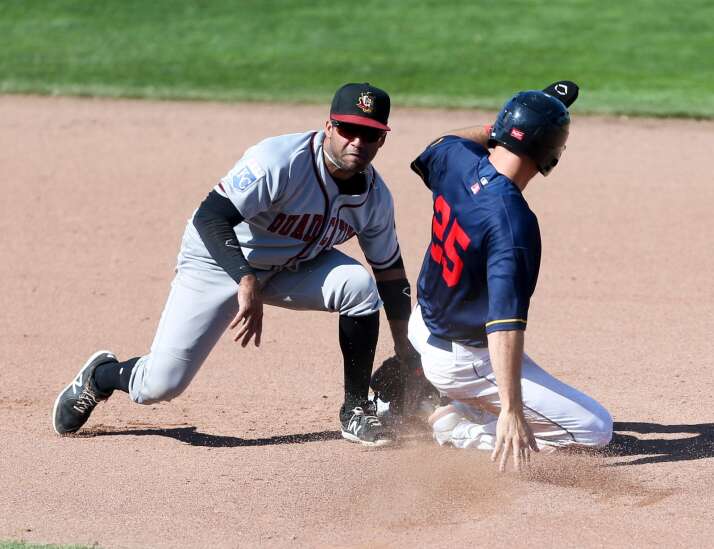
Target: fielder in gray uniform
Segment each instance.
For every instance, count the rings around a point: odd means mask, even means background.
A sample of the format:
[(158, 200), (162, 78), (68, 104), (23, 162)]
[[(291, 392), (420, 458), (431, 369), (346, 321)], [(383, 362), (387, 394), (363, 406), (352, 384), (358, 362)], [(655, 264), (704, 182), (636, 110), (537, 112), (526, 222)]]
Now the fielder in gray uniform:
[[(263, 303), (295, 310), (319, 310), (339, 313), (339, 341), (344, 359), (345, 397), (340, 413), (343, 438), (375, 447), (391, 443), (395, 434), (383, 424), (367, 397), (379, 328), (379, 308), (384, 304), (398, 357), (405, 362), (416, 354), (406, 337), (410, 306), (409, 290), (395, 228), (393, 201), (388, 188), (371, 163), (387, 137), (390, 100), (387, 93), (366, 83), (344, 85), (336, 92), (324, 130), (269, 138), (250, 148), (202, 202), (187, 225), (178, 258), (177, 272), (149, 354), (121, 362), (108, 350), (94, 353), (55, 401), (52, 426), (59, 435), (77, 432), (86, 422), (95, 406), (117, 390), (127, 392), (134, 403), (145, 404), (171, 400), (185, 390), (227, 327), (233, 331), (233, 339), (245, 347), (251, 340), (259, 347), (262, 328)], [(356, 235), (375, 277), (357, 261), (333, 248)]]

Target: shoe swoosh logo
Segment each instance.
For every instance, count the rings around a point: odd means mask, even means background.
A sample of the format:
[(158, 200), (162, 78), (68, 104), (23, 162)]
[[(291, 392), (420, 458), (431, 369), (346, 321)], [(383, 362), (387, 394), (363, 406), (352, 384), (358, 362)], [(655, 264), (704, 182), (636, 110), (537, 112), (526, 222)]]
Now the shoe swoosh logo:
[(73, 394), (77, 395), (78, 389), (81, 389), (83, 384), (82, 381), (82, 376), (81, 374), (72, 382), (72, 386)]

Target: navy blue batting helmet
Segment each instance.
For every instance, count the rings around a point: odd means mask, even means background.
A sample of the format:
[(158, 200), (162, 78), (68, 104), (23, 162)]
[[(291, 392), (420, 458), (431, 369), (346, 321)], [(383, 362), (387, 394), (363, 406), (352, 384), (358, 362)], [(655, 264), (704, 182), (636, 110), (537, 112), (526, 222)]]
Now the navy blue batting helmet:
[(533, 160), (542, 174), (547, 176), (556, 165), (564, 149), (568, 137), (570, 118), (566, 106), (559, 100), (541, 91), (532, 90), (518, 93), (507, 102), (499, 113), (490, 133), (489, 146), (499, 144), (516, 154), (523, 155)]

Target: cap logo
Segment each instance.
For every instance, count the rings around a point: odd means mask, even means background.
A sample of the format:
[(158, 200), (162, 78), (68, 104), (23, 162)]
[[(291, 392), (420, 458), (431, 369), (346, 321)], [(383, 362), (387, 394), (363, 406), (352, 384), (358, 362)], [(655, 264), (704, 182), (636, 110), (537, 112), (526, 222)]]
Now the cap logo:
[(520, 141), (522, 141), (524, 137), (524, 132), (515, 128), (511, 128), (510, 135), (514, 138)]
[(369, 114), (374, 111), (374, 104), (375, 96), (370, 92), (362, 92), (359, 97), (356, 106), (360, 109), (365, 113)]

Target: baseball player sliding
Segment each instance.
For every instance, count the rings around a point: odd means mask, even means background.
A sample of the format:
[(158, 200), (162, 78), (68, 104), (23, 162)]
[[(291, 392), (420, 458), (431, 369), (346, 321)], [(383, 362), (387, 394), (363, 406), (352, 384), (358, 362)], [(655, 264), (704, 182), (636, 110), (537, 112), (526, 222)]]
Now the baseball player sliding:
[(524, 353), (524, 338), (530, 298), (535, 288), (540, 265), (541, 245), (538, 221), (521, 194), (537, 172), (547, 176), (558, 162), (567, 140), (570, 120), (567, 107), (577, 98), (578, 88), (574, 83), (562, 80), (543, 90), (517, 93), (505, 105), (491, 128), (472, 127), (447, 133), (429, 145), (411, 165), (433, 194), (432, 236), (418, 280), (418, 303), (409, 321), (409, 338), (420, 354), (425, 376), (451, 403), (436, 410), (429, 419), (437, 442), (461, 448), (489, 449), (503, 471), (511, 453), (516, 468), (529, 461), (531, 450), (576, 445), (596, 447), (608, 444), (612, 434), (612, 420), (608, 412), (594, 400), (548, 374)]
[[(407, 323), (411, 308), (409, 290), (395, 229), (393, 201), (387, 186), (371, 163), (387, 137), (390, 99), (385, 91), (367, 84), (351, 83), (336, 91), (324, 130), (269, 138), (250, 148), (202, 202), (187, 225), (178, 258), (177, 271), (149, 354), (121, 361), (109, 351), (97, 351), (86, 361), (73, 381), (57, 397), (53, 411), (53, 427), (58, 434), (74, 433), (84, 425), (95, 406), (117, 390), (127, 392), (134, 403), (145, 404), (171, 400), (185, 390), (227, 327), (233, 331), (233, 339), (245, 347), (251, 341), (260, 346), (264, 303), (289, 309), (337, 312), (339, 316), (339, 341), (344, 359), (344, 402), (339, 413), (344, 439), (378, 447), (394, 441), (394, 433), (377, 417), (374, 405), (367, 398), (379, 327), (379, 308), (384, 305), (398, 356), (406, 361), (414, 352), (407, 338)], [(374, 274), (374, 279), (358, 261), (333, 248), (356, 235)]]

